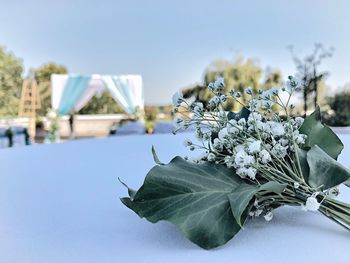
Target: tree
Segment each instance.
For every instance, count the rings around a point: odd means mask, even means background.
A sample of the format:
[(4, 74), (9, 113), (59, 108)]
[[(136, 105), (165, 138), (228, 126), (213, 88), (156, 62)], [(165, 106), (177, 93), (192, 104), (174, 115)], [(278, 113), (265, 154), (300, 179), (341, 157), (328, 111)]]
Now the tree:
[(38, 68), (39, 69), (34, 70), (34, 77), (38, 85), (40, 94), (41, 104), (41, 108), (38, 113), (38, 114), (43, 116), (46, 115), (48, 109), (51, 108), (51, 75), (54, 74), (64, 74), (68, 73), (68, 71), (66, 67), (61, 65), (57, 65), (57, 64), (50, 62), (52, 63), (47, 63)]
[(105, 91), (100, 97), (98, 96), (94, 96), (79, 112), (79, 114), (107, 114), (120, 113), (124, 112), (122, 109), (113, 98), (108, 91)]
[(320, 44), (315, 44), (315, 47), (313, 53), (301, 59), (296, 55), (292, 46), (290, 47), (290, 51), (292, 55), (297, 71), (297, 77), (302, 81), (302, 87), (301, 91), (303, 95), (304, 112), (304, 116), (306, 116), (308, 108), (309, 99), (310, 95), (313, 99), (313, 104), (314, 108), (318, 104), (319, 94), (321, 84), (328, 75), (328, 72), (319, 72), (318, 66), (319, 67), (323, 59), (331, 57), (333, 52), (333, 48), (326, 49)]
[(341, 92), (338, 93), (333, 96), (335, 97), (328, 98), (328, 102), (330, 107), (332, 110), (331, 114), (325, 114), (325, 119), (327, 124), (333, 126), (350, 126), (350, 91), (349, 86), (346, 85)]
[(0, 116), (16, 116), (18, 113), (19, 100), (20, 98), (22, 83), (22, 75), (23, 71), (22, 60), (18, 58), (12, 53), (8, 51), (4, 48), (0, 47)]
[[(248, 99), (247, 94), (244, 93), (244, 89), (248, 87), (252, 88), (254, 93), (257, 93), (259, 89), (266, 89), (274, 86), (278, 86), (282, 84), (282, 76), (279, 70), (267, 70), (265, 73), (255, 59), (245, 59), (242, 57), (238, 57), (233, 62), (225, 60), (218, 60), (213, 62), (207, 69), (204, 74), (203, 84), (190, 87), (184, 89), (183, 94), (185, 98), (194, 97), (197, 101), (201, 101), (204, 105), (209, 101), (213, 94), (207, 89), (208, 84), (220, 76), (224, 78), (225, 82), (225, 93), (232, 89), (241, 92), (242, 96), (242, 102), (245, 103)], [(240, 105), (232, 100), (228, 100), (225, 106), (226, 110), (232, 109), (236, 110), (240, 108)]]

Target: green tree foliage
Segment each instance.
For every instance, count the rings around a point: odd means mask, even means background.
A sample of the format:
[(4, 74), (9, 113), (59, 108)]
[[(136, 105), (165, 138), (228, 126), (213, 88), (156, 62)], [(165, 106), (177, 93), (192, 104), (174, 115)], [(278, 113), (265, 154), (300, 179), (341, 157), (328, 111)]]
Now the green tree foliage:
[(14, 54), (1, 47), (0, 48), (0, 116), (16, 116), (18, 113), (19, 100), (20, 98), (22, 83), (22, 78), (23, 68), (21, 59), (17, 58)]
[(61, 65), (58, 65), (54, 63), (46, 63), (34, 71), (34, 77), (38, 85), (40, 94), (41, 104), (41, 108), (38, 112), (38, 114), (43, 116), (46, 115), (48, 109), (51, 108), (51, 87), (50, 83), (52, 74), (64, 74), (68, 73), (68, 71), (66, 67)]
[(350, 90), (345, 90), (341, 92), (334, 95), (336, 96), (329, 98), (329, 104), (330, 108), (335, 112), (329, 116), (325, 115), (327, 123), (328, 124), (334, 126), (350, 126)]
[[(309, 104), (311, 104), (315, 109), (317, 104), (319, 104), (320, 93), (323, 93), (322, 87), (324, 87), (324, 79), (328, 76), (328, 72), (320, 72), (319, 67), (323, 59), (331, 57), (333, 52), (333, 48), (326, 49), (320, 44), (315, 44), (314, 50), (312, 54), (308, 55), (303, 58), (299, 58), (295, 53), (293, 48), (291, 45), (290, 49), (297, 71), (297, 76), (302, 82), (302, 89), (299, 91), (302, 92), (303, 98), (304, 112), (304, 116), (306, 116), (308, 109)], [(312, 101), (310, 103), (310, 98)]]
[(125, 112), (122, 109), (113, 98), (108, 91), (104, 91), (101, 96), (94, 96), (79, 112), (79, 114), (110, 114), (121, 113)]
[[(184, 89), (183, 92), (185, 98), (194, 97), (197, 101), (201, 101), (205, 105), (213, 95), (207, 88), (208, 84), (213, 81), (219, 76), (224, 77), (226, 86), (225, 88), (225, 92), (234, 89), (242, 93), (242, 102), (245, 103), (248, 99), (244, 93), (244, 88), (251, 87), (256, 94), (259, 89), (265, 89), (280, 85), (282, 84), (282, 76), (279, 70), (269, 70), (265, 73), (255, 59), (244, 59), (243, 57), (239, 57), (232, 62), (224, 60), (218, 60), (212, 63), (204, 73), (204, 78), (203, 85), (198, 85)], [(232, 100), (228, 100), (225, 106), (228, 109), (239, 109), (240, 105)]]

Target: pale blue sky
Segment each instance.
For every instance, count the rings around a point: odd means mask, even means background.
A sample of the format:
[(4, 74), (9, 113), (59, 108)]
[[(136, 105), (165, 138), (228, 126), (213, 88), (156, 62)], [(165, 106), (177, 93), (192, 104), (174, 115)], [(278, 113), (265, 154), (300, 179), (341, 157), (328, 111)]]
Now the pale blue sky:
[(286, 47), (292, 43), (303, 54), (311, 51), (315, 42), (321, 42), (335, 47), (334, 57), (324, 63), (324, 67), (332, 71), (327, 83), (335, 88), (343, 85), (350, 80), (350, 1), (297, 0), (291, 1), (253, 1), (245, 0), (237, 1), (219, 0), (213, 1), (197, 0), (157, 1), (153, 0), (109, 1), (100, 0), (70, 1), (63, 0), (47, 1), (34, 1), (0, 0), (0, 45), (5, 46), (23, 59), (26, 69), (38, 66), (47, 61), (52, 61), (66, 65), (71, 72), (116, 74), (133, 73), (142, 74), (144, 82), (146, 104), (170, 104), (171, 96), (176, 90), (201, 80), (204, 69), (216, 58), (230, 59), (236, 54), (257, 58), (263, 67), (269, 66), (281, 68), (285, 76), (294, 72), (294, 66)]

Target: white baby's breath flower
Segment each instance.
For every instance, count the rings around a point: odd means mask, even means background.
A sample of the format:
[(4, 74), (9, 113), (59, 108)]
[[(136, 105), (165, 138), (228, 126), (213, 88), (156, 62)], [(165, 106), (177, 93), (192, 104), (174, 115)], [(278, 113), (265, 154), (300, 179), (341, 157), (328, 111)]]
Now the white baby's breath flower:
[(229, 168), (234, 166), (234, 160), (233, 156), (226, 156), (224, 159), (224, 161), (227, 166), (228, 168), (229, 166)]
[(279, 140), (279, 144), (281, 144), (282, 146), (286, 146), (290, 143), (289, 142), (287, 139), (283, 139), (283, 138)]
[(270, 89), (270, 91), (272, 95), (273, 96), (277, 96), (279, 92), (279, 88), (274, 87)]
[(248, 124), (257, 123), (255, 122), (260, 121), (262, 120), (262, 116), (257, 112), (254, 112), (250, 113), (250, 114), (248, 118)]
[(193, 113), (198, 116), (202, 116), (204, 111), (203, 108), (203, 104), (199, 102), (198, 102), (194, 105), (193, 109)]
[(251, 153), (256, 153), (260, 151), (261, 149), (261, 141), (257, 140), (249, 144), (248, 148), (248, 152)]
[(298, 182), (294, 182), (294, 188), (297, 189), (301, 186), (300, 185)]
[(249, 107), (250, 111), (258, 111), (259, 109), (259, 100), (253, 99), (251, 99), (248, 104), (249, 104)]
[(298, 129), (303, 123), (304, 121), (304, 118), (300, 117), (297, 117), (295, 118), (295, 122), (297, 126)]
[(300, 145), (300, 144), (304, 144), (306, 140), (307, 136), (303, 134), (299, 134), (295, 139), (295, 142)]
[(250, 167), (248, 168), (247, 168), (245, 172), (248, 177), (253, 180), (255, 180), (256, 174), (257, 174), (257, 170), (255, 168), (251, 167)]
[(237, 153), (235, 157), (235, 164), (239, 167), (243, 167), (252, 164), (254, 161), (254, 157), (247, 154), (245, 151), (242, 150), (238, 152)]
[(254, 214), (255, 217), (258, 217), (262, 214), (263, 210), (261, 209), (257, 209)]
[(235, 151), (237, 152), (244, 151), (245, 150), (245, 146), (243, 144), (239, 144), (235, 146)]
[(172, 101), (173, 105), (178, 106), (182, 103), (184, 99), (183, 100), (183, 96), (181, 92), (176, 92), (172, 97)]
[(271, 161), (271, 157), (268, 151), (264, 149), (263, 150), (259, 152), (259, 157), (260, 155), (261, 161), (264, 165), (265, 164)]
[(287, 150), (288, 146), (283, 146), (279, 144), (275, 144), (272, 149), (271, 153), (277, 157), (283, 158), (284, 157), (287, 155)]
[(211, 98), (208, 103), (209, 108), (213, 108), (212, 109), (217, 107), (220, 102), (220, 97), (216, 96), (215, 96)]
[(184, 145), (187, 146), (188, 146), (192, 145), (192, 141), (188, 139), (185, 139), (184, 141)]
[(270, 107), (272, 107), (274, 103), (270, 102), (272, 101), (267, 100), (263, 100), (262, 99), (261, 104), (263, 110), (268, 110), (272, 108)]
[(334, 198), (338, 196), (339, 194), (339, 189), (338, 187), (334, 187), (332, 188), (327, 191), (327, 195), (332, 198)]
[(184, 126), (185, 121), (181, 118), (177, 116), (176, 116), (173, 121), (173, 124), (176, 129), (181, 128)]
[(228, 130), (225, 126), (225, 128), (221, 129), (218, 134), (218, 138), (222, 141), (228, 137)]
[(280, 136), (284, 135), (285, 131), (285, 130), (282, 124), (281, 123), (269, 121), (268, 123), (269, 123), (271, 130), (271, 134), (274, 136)]
[(227, 132), (230, 134), (235, 134), (239, 132), (239, 129), (240, 131), (238, 124), (237, 126), (237, 121), (232, 119), (233, 120), (230, 120), (227, 124), (226, 129), (227, 127)]
[(224, 78), (220, 77), (219, 77), (215, 80), (214, 85), (217, 91), (223, 89), (225, 87)]
[(223, 143), (219, 140), (221, 139), (215, 138), (213, 142), (213, 148), (218, 151), (219, 151), (219, 152), (223, 150)]
[(211, 162), (215, 161), (216, 157), (214, 153), (209, 153), (207, 157), (207, 159), (210, 163)]
[(252, 95), (253, 93), (253, 91), (251, 87), (249, 87), (245, 89), (245, 91), (248, 95)]
[(212, 82), (208, 84), (208, 90), (213, 91), (215, 90), (215, 87), (213, 82)]
[(208, 141), (211, 137), (211, 131), (210, 131), (203, 133), (203, 137), (201, 138), (205, 141)]
[(195, 131), (195, 135), (197, 139), (201, 140), (203, 137), (203, 133), (200, 127), (197, 127)]
[(306, 202), (305, 205), (304, 210), (309, 211), (317, 211), (319, 209), (320, 205), (321, 204), (317, 201), (316, 197), (312, 196), (311, 196), (309, 197), (308, 197)]
[(272, 211), (270, 211), (264, 215), (264, 219), (267, 221), (271, 221), (273, 217), (273, 215)]
[(240, 118), (242, 119), (238, 120), (237, 124), (240, 126), (245, 126), (246, 124), (246, 119), (244, 118)]
[(301, 87), (301, 81), (296, 78), (297, 77), (289, 76), (288, 79), (289, 79), (286, 83), (286, 87), (287, 91), (291, 93), (292, 92)]

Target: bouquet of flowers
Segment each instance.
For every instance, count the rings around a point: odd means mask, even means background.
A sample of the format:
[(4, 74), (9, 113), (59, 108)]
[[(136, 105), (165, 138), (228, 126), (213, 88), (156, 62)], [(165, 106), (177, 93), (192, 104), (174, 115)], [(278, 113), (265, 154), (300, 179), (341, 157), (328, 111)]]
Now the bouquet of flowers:
[(46, 143), (54, 143), (59, 142), (60, 138), (60, 136), (59, 131), (60, 133), (59, 120), (60, 116), (59, 115), (54, 109), (48, 109), (46, 116), (48, 128), (48, 133), (45, 140)]
[[(297, 79), (290, 77), (284, 88), (278, 89), (274, 88), (256, 93), (250, 88), (245, 89), (245, 95), (232, 89), (228, 94), (224, 93), (225, 84), (221, 78), (209, 84), (208, 89), (214, 94), (205, 108), (200, 102), (189, 103), (179, 94), (174, 95), (175, 112), (183, 117), (175, 119), (177, 130), (194, 126), (198, 143), (186, 139), (185, 144), (191, 150), (199, 150), (203, 153), (198, 158), (176, 157), (167, 164), (161, 163), (152, 147), (154, 159), (157, 165), (149, 171), (141, 188), (137, 191), (128, 188), (129, 197), (122, 198), (121, 201), (140, 216), (154, 223), (165, 219), (176, 225), (188, 239), (203, 248), (209, 249), (223, 245), (242, 229), (247, 218), (263, 216), (268, 221), (272, 220), (274, 209), (284, 205), (297, 206), (306, 211), (317, 211), (350, 231), (350, 205), (333, 198), (339, 194), (338, 186), (344, 183), (349, 185), (350, 172), (336, 160), (343, 148), (343, 144), (333, 131), (321, 123), (321, 115), (319, 107), (309, 116), (305, 118), (291, 116), (291, 110), (294, 106), (290, 103), (292, 95), (302, 86)], [(223, 110), (223, 105), (230, 98), (243, 105), (240, 112), (228, 112)], [(243, 104), (242, 95), (249, 98), (247, 105)]]

